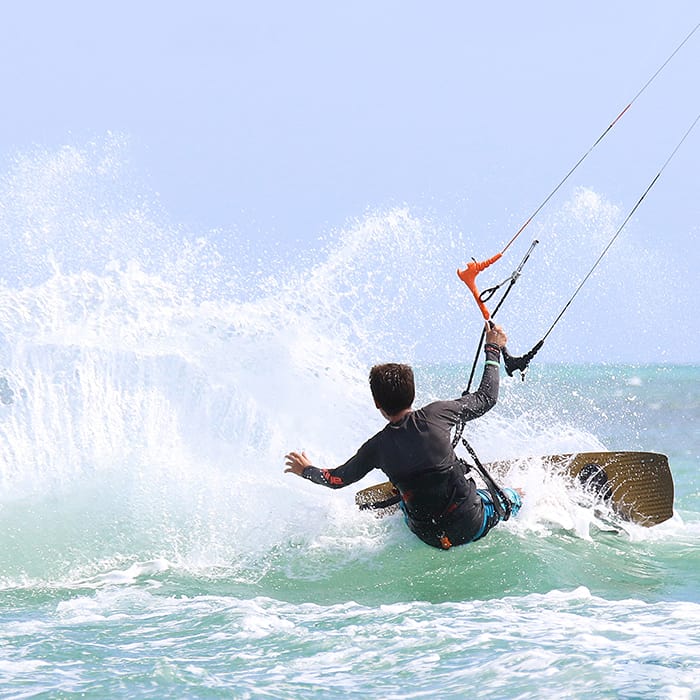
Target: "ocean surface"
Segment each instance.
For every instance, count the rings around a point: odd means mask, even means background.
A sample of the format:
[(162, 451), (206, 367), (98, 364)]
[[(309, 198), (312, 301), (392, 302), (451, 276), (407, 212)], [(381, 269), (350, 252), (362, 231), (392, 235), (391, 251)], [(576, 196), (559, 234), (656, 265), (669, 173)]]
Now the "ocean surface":
[[(524, 380), (503, 376), (499, 405), (465, 430), (482, 461), (521, 457), (507, 481), (527, 491), (522, 513), (473, 545), (438, 551), (419, 543), (396, 515), (381, 518), (354, 508), (355, 490), (384, 480), (380, 473), (336, 492), (283, 473), (285, 452), (303, 448), (321, 467), (338, 465), (383, 424), (366, 387), (368, 369), (376, 361), (404, 360), (415, 363), (419, 404), (462, 393), (481, 328), (477, 311), (453, 272), (476, 249), (485, 247), (402, 209), (367, 214), (302, 253), (259, 251), (248, 236), (184, 231), (169, 222), (129, 171), (116, 143), (19, 156), (2, 178), (0, 218), (4, 262), (0, 292), (0, 698), (28, 698), (700, 698), (700, 366), (672, 364), (672, 356), (637, 364), (610, 362), (605, 354), (586, 355), (588, 333), (596, 334), (595, 297), (583, 297), (564, 319), (581, 330), (576, 348), (553, 336)], [(668, 455), (675, 483), (675, 517), (653, 528), (630, 525), (581, 505), (573, 488), (544, 468), (541, 455), (602, 449), (654, 451)], [(572, 271), (540, 279), (536, 306), (515, 294), (501, 314), (516, 353), (534, 344), (571, 291)], [(611, 231), (621, 216), (587, 193), (560, 210), (549, 245), (569, 251), (570, 241)], [(663, 313), (634, 288), (625, 302), (648, 314), (648, 324), (663, 324)], [(591, 282), (592, 292), (610, 293), (605, 271)], [(618, 279), (626, 263), (613, 257), (610, 277)]]

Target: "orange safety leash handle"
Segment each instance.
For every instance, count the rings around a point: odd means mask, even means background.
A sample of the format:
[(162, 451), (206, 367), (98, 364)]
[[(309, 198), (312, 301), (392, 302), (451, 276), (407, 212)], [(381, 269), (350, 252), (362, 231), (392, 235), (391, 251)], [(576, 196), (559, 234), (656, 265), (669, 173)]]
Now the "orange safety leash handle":
[(481, 299), (481, 296), (476, 285), (476, 276), (485, 269), (502, 257), (502, 251), (491, 258), (481, 262), (474, 260), (467, 265), (466, 269), (462, 270), (458, 269), (457, 274), (461, 280), (465, 283), (472, 293), (477, 304), (485, 320), (490, 320), (490, 313), (485, 304)]

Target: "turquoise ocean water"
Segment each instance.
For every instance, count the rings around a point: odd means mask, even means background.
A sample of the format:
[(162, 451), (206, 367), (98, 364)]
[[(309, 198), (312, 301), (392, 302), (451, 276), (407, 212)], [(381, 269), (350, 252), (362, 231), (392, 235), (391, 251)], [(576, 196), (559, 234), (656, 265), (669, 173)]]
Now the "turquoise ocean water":
[[(621, 364), (586, 355), (587, 320), (575, 351), (552, 339), (553, 351), (534, 362), (527, 381), (505, 378), (496, 409), (466, 429), (482, 460), (521, 457), (508, 481), (528, 491), (522, 514), (473, 545), (439, 552), (417, 542), (397, 516), (381, 518), (354, 509), (354, 488), (333, 492), (283, 473), (283, 454), (303, 448), (322, 465), (337, 465), (382, 424), (367, 393), (367, 369), (375, 360), (415, 360), (420, 403), (462, 392), (481, 327), (453, 271), (468, 258), (459, 246), (480, 246), (402, 209), (370, 214), (291, 261), (260, 256), (254, 245), (178, 230), (134, 186), (115, 145), (106, 145), (20, 157), (3, 178), (0, 218), (5, 264), (0, 300), (0, 698), (236, 698), (369, 697), (396, 698), (700, 698), (700, 366), (664, 363)], [(676, 486), (675, 517), (654, 529), (611, 522), (580, 505), (568, 486), (544, 470), (540, 455), (597, 449), (654, 451), (668, 454)], [(514, 294), (512, 316), (502, 315), (516, 350), (534, 343), (570, 290), (565, 276), (548, 275), (539, 290), (542, 302), (535, 311)], [(561, 211), (549, 245), (562, 247), (617, 221), (587, 197), (588, 213)], [(584, 297), (566, 320), (575, 326), (595, 305)], [(635, 295), (627, 302), (662, 322), (654, 307)], [(608, 293), (605, 274), (590, 283)], [(611, 259), (612, 274), (619, 275), (621, 262)], [(384, 480), (379, 473), (357, 487)]]

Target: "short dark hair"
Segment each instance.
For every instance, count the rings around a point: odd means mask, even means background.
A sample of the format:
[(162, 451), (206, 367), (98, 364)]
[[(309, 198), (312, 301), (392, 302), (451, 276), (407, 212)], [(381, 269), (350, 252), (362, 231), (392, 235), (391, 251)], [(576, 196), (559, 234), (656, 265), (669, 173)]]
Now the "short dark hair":
[(376, 404), (389, 416), (395, 415), (406, 408), (410, 408), (415, 398), (415, 388), (413, 370), (409, 365), (390, 363), (372, 366), (369, 377), (371, 392)]

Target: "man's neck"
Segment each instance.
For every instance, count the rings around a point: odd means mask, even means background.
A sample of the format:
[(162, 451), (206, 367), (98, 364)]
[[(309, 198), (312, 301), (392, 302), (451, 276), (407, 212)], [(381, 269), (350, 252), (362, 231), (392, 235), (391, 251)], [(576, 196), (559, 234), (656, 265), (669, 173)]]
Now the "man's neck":
[(385, 412), (385, 416), (390, 423), (395, 424), (401, 422), (405, 416), (412, 412), (412, 408), (410, 407), (403, 410), (396, 414), (392, 415), (387, 415)]

